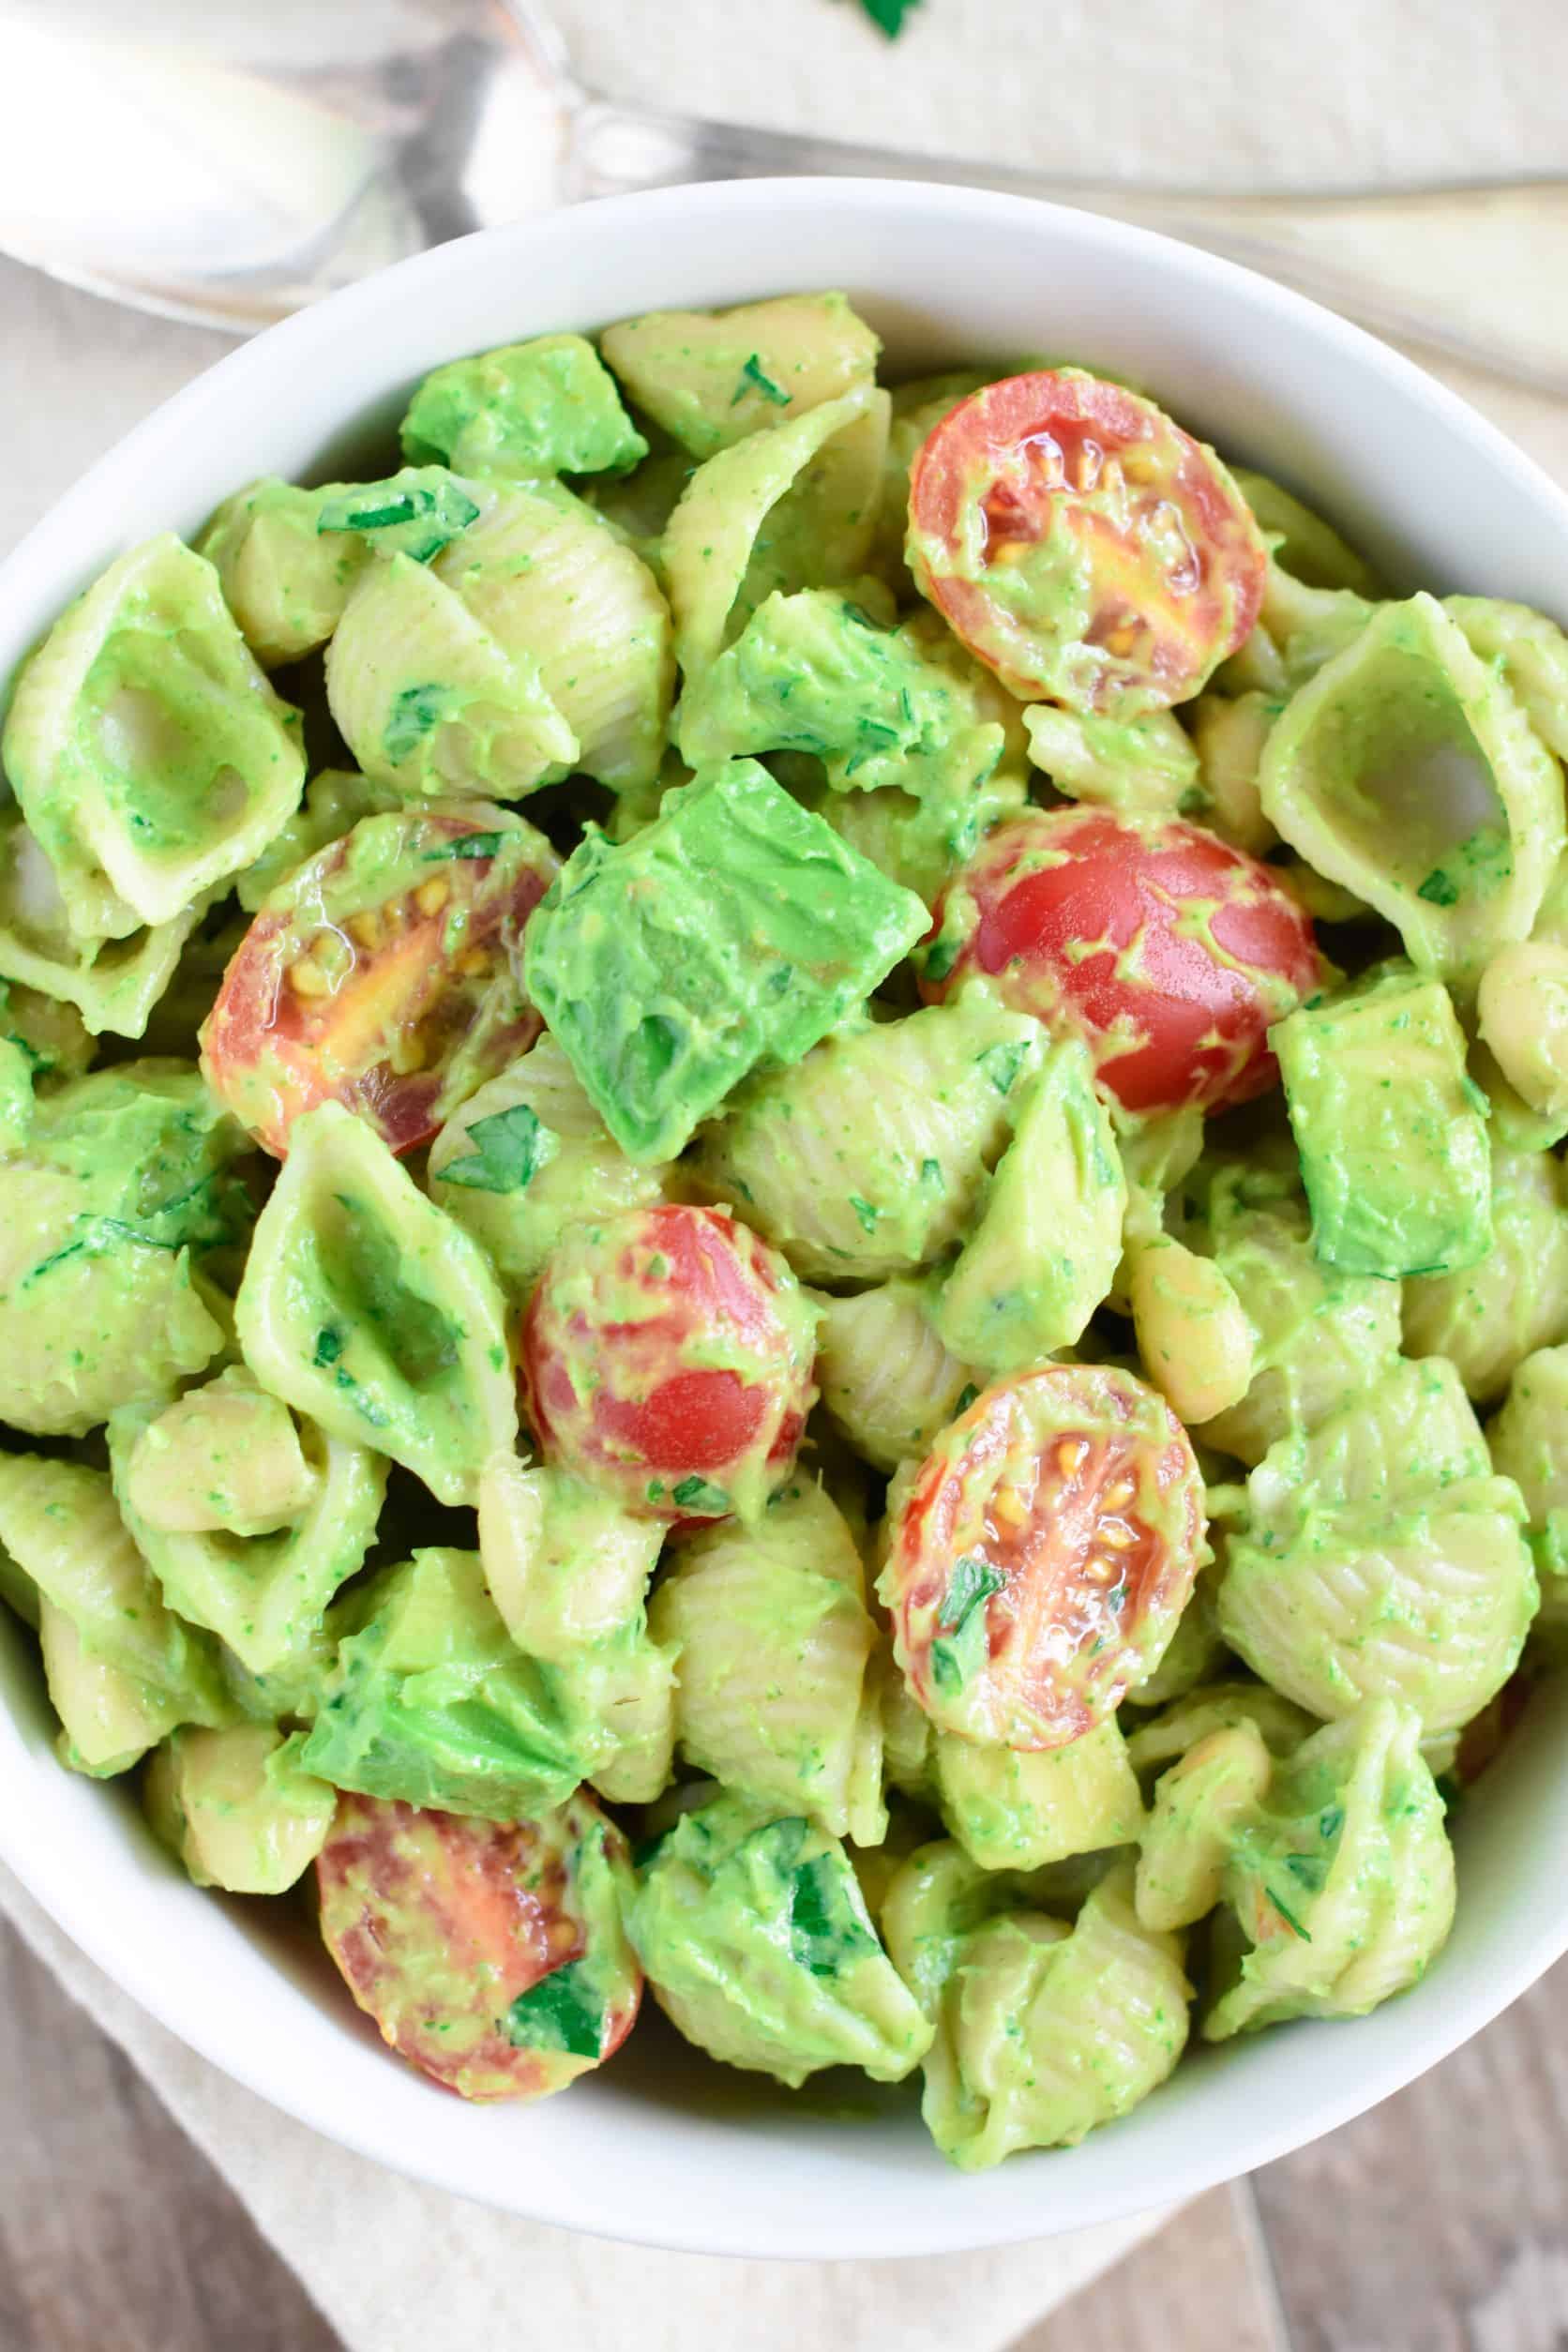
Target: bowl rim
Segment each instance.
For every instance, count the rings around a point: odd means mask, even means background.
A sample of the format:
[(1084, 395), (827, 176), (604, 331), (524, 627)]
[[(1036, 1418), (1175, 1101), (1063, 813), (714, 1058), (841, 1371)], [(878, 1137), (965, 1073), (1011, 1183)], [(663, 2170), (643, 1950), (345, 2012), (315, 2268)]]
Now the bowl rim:
[[(211, 365), (113, 444), (25, 535), (0, 565), (0, 599), (29, 609), (28, 573), (74, 530), (107, 481), (139, 466), (152, 469), (195, 419), (222, 405), (258, 353), (314, 354), (388, 305), (481, 263), (615, 235), (620, 221), (651, 214), (673, 234), (722, 210), (768, 231), (792, 214), (835, 209), (897, 218), (901, 230), (932, 206), (948, 220), (1093, 238), (1106, 254), (1151, 261), (1200, 294), (1211, 286), (1250, 307), (1259, 321), (1295, 325), (1351, 371), (1378, 376), (1405, 403), (1422, 409), (1482, 454), (1547, 515), (1568, 550), (1568, 495), (1498, 428), (1411, 360), (1314, 302), (1240, 265), (1137, 225), (1020, 196), (919, 179), (811, 177), (701, 183), (608, 199), (475, 234), (392, 264), (256, 335)], [(119, 1949), (95, 1914), (91, 1887), (72, 1877), (69, 1850), (30, 1832), (26, 1807), (0, 1809), (0, 1858), (83, 1954), (180, 2042), (272, 2106), (356, 2153), (415, 2179), (538, 2222), (674, 2251), (776, 2258), (894, 2258), (976, 2250), (1108, 2223), (1152, 2209), (1147, 2185), (1077, 2198), (1063, 2219), (1049, 2211), (1050, 2176), (1041, 2169), (1039, 2207), (1021, 2194), (998, 2200), (991, 2219), (944, 2222), (929, 2202), (869, 2246), (836, 2218), (782, 2246), (711, 2212), (699, 2221), (611, 2226), (584, 2209), (580, 2194), (534, 2178), (520, 2202), (509, 2181), (460, 2179), (417, 2142), (389, 2153), (384, 2140), (304, 2070), (270, 2067), (245, 2036), (186, 2013), (164, 1990), (155, 1941)], [(1235, 2150), (1191, 2157), (1169, 2187), (1183, 2199), (1289, 2152), (1355, 2117), (1423, 2074), (1492, 2020), (1568, 1950), (1568, 1898), (1554, 1907), (1538, 1894), (1530, 1918), (1496, 1963), (1483, 1987), (1455, 2000), (1435, 2030), (1430, 2027), (1336, 2096), (1319, 2094), (1304, 2131), (1297, 2120), (1265, 2117)], [(25, 1762), (28, 1752), (10, 1707), (0, 1702), (0, 1756), (11, 1742)], [(760, 236), (758, 277), (767, 277), (767, 241)]]

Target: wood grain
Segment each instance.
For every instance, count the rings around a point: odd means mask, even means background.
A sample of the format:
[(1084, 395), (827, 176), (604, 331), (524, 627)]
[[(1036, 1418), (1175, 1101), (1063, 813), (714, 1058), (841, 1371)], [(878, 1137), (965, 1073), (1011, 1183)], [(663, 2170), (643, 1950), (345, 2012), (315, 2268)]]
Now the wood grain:
[(1291, 2352), (1247, 2187), (1244, 2183), (1207, 2193), (1108, 2274), (1014, 2343), (1008, 2352)]
[(0, 2352), (341, 2352), (337, 2339), (289, 2270), (264, 2244), (236, 2200), (113, 2043), (62, 1992), (7, 1925), (0, 1927)]
[[(1233, 2188), (1206, 2194), (1120, 2268), (1019, 2339), (1008, 2352), (1564, 2352), (1568, 2321), (1568, 1962), (1438, 2072), (1353, 2125)], [(337, 2339), (221, 2182), (103, 2035), (0, 1926), (0, 2352), (342, 2352)]]
[(1292, 2352), (1560, 2352), (1568, 2337), (1568, 1970), (1565, 1961), (1481, 2036), (1430, 2074), (1362, 2119), (1256, 2176), (1257, 2200), (1291, 2329)]

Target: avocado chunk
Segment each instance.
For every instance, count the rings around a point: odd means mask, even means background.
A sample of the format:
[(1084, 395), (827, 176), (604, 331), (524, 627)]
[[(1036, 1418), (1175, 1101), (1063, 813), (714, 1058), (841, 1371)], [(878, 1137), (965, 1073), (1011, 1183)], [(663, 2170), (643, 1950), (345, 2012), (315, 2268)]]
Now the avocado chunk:
[(718, 765), (666, 797), (657, 820), (617, 848), (593, 824), (535, 912), (526, 933), (526, 986), (612, 1136), (633, 1160), (670, 1159), (753, 1067), (796, 1063), (878, 985), (929, 925), (924, 903), (885, 878), (820, 819), (802, 808), (755, 761)]
[(648, 444), (627, 416), (613, 378), (589, 341), (576, 334), (557, 334), (497, 349), (438, 368), (420, 384), (400, 430), (403, 452), (415, 466), (435, 460), (473, 476), (525, 479), (560, 475), (627, 471), (648, 454)]
[(1112, 1289), (1121, 1256), (1126, 1187), (1108, 1115), (1094, 1091), (1092, 1061), (1082, 1041), (1072, 1039), (1051, 1046), (1022, 1100), (1016, 1132), (992, 1178), (981, 1216), (938, 1294), (932, 1319), (943, 1346), (956, 1357), (995, 1372), (1015, 1371), (1078, 1341), (1094, 1310)]
[(1318, 1259), (1349, 1272), (1389, 1278), (1453, 1271), (1476, 1263), (1493, 1244), (1485, 1099), (1465, 1074), (1465, 1038), (1444, 986), (1396, 962), (1380, 968), (1350, 990), (1301, 1007), (1270, 1032), (1280, 1066), (1312, 1216), (1313, 1249)]
[(529, 1818), (563, 1802), (578, 1786), (591, 1758), (575, 1752), (546, 1670), (516, 1649), (488, 1591), (478, 1554), (431, 1547), (381, 1575), (354, 1603), (359, 1628), (342, 1639), (337, 1673), (300, 1754), (303, 1769), (340, 1787), (370, 1796), (509, 1822)]
[(852, 598), (825, 589), (774, 595), (753, 614), (741, 635), (684, 694), (678, 737), (683, 757), (696, 764), (733, 755), (786, 750), (822, 758), (828, 785), (836, 791), (867, 791), (893, 785), (919, 799), (927, 791), (949, 794), (977, 791), (1003, 755), (1003, 726), (981, 718), (976, 695), (951, 671), (924, 657), (902, 631), (881, 627)]

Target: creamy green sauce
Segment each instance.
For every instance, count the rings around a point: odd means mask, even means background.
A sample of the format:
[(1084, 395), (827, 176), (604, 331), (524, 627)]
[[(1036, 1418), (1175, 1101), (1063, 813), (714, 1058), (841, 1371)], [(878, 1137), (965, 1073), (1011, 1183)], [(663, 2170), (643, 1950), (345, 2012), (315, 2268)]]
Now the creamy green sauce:
[[(280, 1897), (316, 1867), (328, 1949), (393, 2047), (470, 2098), (542, 2096), (611, 2054), (642, 1986), (700, 2052), (792, 2088), (836, 2066), (921, 2088), (934, 2141), (960, 2167), (1074, 2142), (1157, 2092), (1189, 2039), (1366, 2012), (1437, 1963), (1455, 1893), (1445, 1814), (1568, 1621), (1568, 1190), (1554, 1105), (1474, 1046), (1481, 981), (1505, 946), (1563, 943), (1568, 640), (1548, 617), (1479, 597), (1395, 599), (1337, 528), (1263, 475), (1234, 476), (1149, 404), (1064, 369), (1055, 394), (1143, 424), (1125, 446), (994, 447), (984, 370), (878, 388), (879, 338), (832, 292), (540, 336), (435, 369), (364, 481), (241, 486), (188, 546), (167, 534), (116, 558), (21, 668), (0, 747), (0, 1594), (35, 1639), (68, 1770), (140, 1778), (150, 1824), (196, 1883)], [(1068, 1003), (1018, 1012), (959, 957), (992, 910), (975, 853), (1009, 818), (1073, 804), (1150, 830), (1186, 818), (1266, 863), (1321, 923), (1322, 983), (1303, 1003), (1245, 936), (1266, 898), (1182, 898), (1169, 940), (1210, 981), (1189, 1026), (1212, 1054), (1228, 990), (1256, 990), (1283, 1081), (1237, 1110), (1127, 1116), (1103, 1071), (1145, 1034), (1124, 1013), (1092, 1052)], [(1061, 972), (1156, 991), (1156, 939), (1098, 897), (1058, 942)], [(704, 1304), (664, 1214), (737, 1235)], [(1211, 1378), (1221, 1299), (1242, 1368)], [(1056, 830), (1014, 885), (1071, 861)], [(954, 494), (950, 530), (931, 523), (933, 467)]]

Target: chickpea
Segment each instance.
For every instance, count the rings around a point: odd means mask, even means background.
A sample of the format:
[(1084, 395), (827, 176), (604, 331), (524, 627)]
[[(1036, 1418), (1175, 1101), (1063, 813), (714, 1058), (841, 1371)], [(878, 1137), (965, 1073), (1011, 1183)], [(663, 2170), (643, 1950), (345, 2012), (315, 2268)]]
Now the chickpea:
[(1231, 1285), (1220, 1268), (1163, 1233), (1141, 1239), (1129, 1245), (1127, 1289), (1139, 1352), (1149, 1377), (1184, 1424), (1202, 1423), (1241, 1401), (1249, 1387), (1253, 1371), (1254, 1341), (1251, 1328)]

